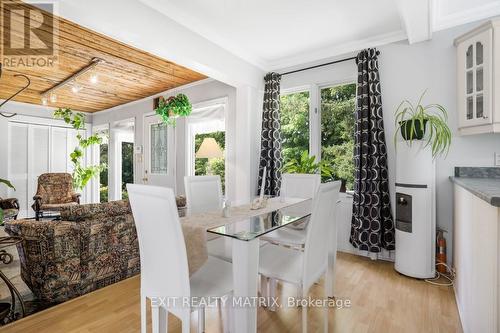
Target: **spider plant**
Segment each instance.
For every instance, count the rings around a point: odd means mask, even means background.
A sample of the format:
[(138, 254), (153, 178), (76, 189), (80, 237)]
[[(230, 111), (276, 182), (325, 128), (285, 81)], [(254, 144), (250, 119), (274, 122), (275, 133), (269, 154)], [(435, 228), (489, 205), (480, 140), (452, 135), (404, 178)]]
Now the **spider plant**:
[(451, 131), (447, 123), (448, 119), (448, 115), (446, 110), (443, 106), (436, 104), (422, 105), (422, 101), (426, 91), (424, 91), (420, 97), (416, 106), (407, 100), (402, 101), (395, 113), (395, 122), (396, 130), (394, 136), (394, 143), (396, 144), (399, 131), (404, 139), (411, 145), (414, 140), (423, 140), (425, 144), (424, 148), (430, 147), (433, 158), (448, 154), (451, 143)]

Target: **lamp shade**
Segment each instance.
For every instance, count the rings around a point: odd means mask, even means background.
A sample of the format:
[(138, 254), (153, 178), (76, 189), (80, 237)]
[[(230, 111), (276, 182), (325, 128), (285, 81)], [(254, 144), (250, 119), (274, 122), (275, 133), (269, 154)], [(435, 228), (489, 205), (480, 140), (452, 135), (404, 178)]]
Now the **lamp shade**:
[(204, 139), (200, 147), (196, 153), (196, 158), (209, 158), (207, 159), (216, 158), (222, 158), (223, 156), (223, 152), (221, 148), (214, 138), (204, 138)]

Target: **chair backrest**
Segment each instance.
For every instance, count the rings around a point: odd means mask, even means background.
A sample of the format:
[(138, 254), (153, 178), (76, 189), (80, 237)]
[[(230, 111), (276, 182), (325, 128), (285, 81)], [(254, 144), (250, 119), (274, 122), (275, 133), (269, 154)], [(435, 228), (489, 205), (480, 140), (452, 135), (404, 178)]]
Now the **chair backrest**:
[(190, 290), (189, 273), (187, 255), (183, 234), (177, 211), (173, 190), (169, 188), (134, 184), (127, 184), (127, 188), (138, 237), (139, 243), (141, 270), (141, 292), (143, 296), (170, 297), (190, 297)]
[(305, 199), (309, 198), (313, 198), (316, 193), (321, 182), (321, 176), (318, 174), (282, 174), (282, 180), (281, 185), (280, 196), (286, 198), (301, 198)]
[(320, 185), (316, 195), (314, 196), (312, 206), (312, 212), (307, 231), (304, 255), (303, 278), (303, 287), (307, 290), (314, 282), (318, 280), (326, 267), (329, 248), (337, 245), (330, 243), (334, 241), (332, 234), (336, 227), (335, 211), (337, 204), (341, 182), (337, 181)]
[(67, 173), (44, 173), (39, 176), (38, 179), (37, 195), (41, 196), (43, 199), (43, 203), (50, 204), (54, 204), (67, 203), (72, 201), (73, 187), (73, 180), (71, 174)]
[(222, 200), (223, 202), (222, 193), (221, 180), (220, 176), (187, 176), (184, 178), (187, 206), (187, 213), (192, 214), (220, 210), (222, 207)]

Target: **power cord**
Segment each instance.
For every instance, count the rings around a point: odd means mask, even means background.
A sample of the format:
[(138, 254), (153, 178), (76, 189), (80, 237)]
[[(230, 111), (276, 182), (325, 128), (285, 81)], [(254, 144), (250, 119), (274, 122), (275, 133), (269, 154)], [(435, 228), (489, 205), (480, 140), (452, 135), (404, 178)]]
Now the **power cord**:
[[(436, 266), (441, 265), (445, 267), (448, 273), (449, 274), (444, 274), (437, 271), (436, 270), (436, 275), (434, 278), (430, 279), (425, 279), (425, 281), (431, 284), (439, 286), (453, 286), (456, 275), (454, 270), (447, 265), (448, 264), (438, 262), (437, 264), (436, 262)], [(435, 282), (441, 278), (442, 277), (449, 281), (449, 282), (445, 283), (441, 283), (437, 282)]]

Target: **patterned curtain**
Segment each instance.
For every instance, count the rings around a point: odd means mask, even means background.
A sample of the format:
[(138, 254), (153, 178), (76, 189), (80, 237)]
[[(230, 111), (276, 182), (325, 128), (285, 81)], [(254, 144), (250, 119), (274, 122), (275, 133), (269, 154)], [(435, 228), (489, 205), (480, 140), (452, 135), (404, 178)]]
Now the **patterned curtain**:
[(355, 144), (354, 153), (355, 175), (353, 212), (350, 241), (354, 247), (371, 252), (380, 252), (382, 248), (392, 251), (395, 247), (394, 224), (391, 209), (388, 178), (387, 155), (384, 127), (378, 64), (378, 51), (374, 49), (366, 49), (359, 53), (356, 60), (358, 68), (357, 97), (357, 105), (355, 115)]
[(267, 195), (279, 195), (281, 183), (282, 153), (281, 155), (281, 136), (280, 113), (280, 86), (281, 76), (277, 73), (268, 73), (265, 77), (265, 87), (263, 105), (262, 130), (261, 139), (261, 152), (259, 170), (259, 178), (258, 187), (260, 192), (262, 178), (263, 168), (267, 166), (265, 189), (264, 193)]

